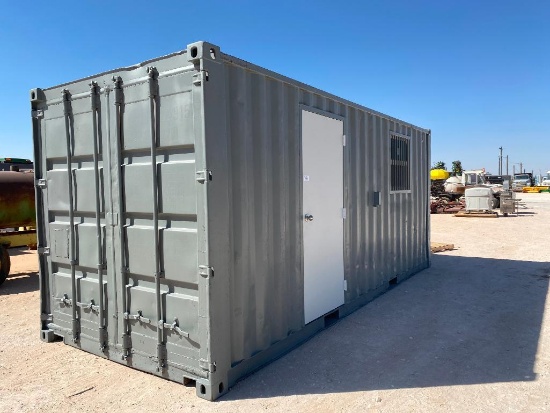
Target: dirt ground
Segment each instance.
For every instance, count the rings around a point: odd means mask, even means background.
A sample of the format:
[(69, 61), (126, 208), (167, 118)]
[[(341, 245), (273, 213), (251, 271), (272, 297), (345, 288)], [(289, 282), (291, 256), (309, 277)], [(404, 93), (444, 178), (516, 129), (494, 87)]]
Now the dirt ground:
[(519, 215), (495, 219), (459, 218), (448, 215), (432, 215), (432, 241), (455, 244), (455, 250), (433, 255), (433, 267), (414, 276), (275, 362), (237, 384), (229, 393), (215, 403), (195, 397), (195, 389), (161, 379), (82, 352), (58, 342), (47, 344), (39, 340), (39, 299), (36, 254), (30, 251), (11, 249), (13, 274), (0, 289), (0, 412), (52, 411), (56, 410), (85, 412), (110, 411), (166, 411), (253, 412), (263, 411), (302, 412), (538, 412), (550, 410), (550, 305), (547, 300), (550, 274), (548, 249), (550, 240), (550, 194), (519, 194), (525, 204)]

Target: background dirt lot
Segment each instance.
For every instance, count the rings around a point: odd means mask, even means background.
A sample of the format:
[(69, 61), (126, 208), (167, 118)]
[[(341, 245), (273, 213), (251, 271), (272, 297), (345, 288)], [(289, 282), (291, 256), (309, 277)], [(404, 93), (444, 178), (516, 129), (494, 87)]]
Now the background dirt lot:
[(550, 275), (549, 251), (550, 235), (550, 194), (517, 194), (527, 205), (518, 216), (494, 219), (458, 218), (448, 215), (432, 215), (432, 241), (453, 243), (456, 250), (434, 254), (432, 267), (412, 277), (287, 355), (239, 383), (219, 401), (210, 403), (196, 397), (194, 387), (187, 387), (134, 370), (69, 347), (59, 342), (48, 344), (39, 341), (38, 275), (35, 252), (11, 249), (13, 275), (0, 288), (0, 412), (37, 411), (175, 411), (254, 412), (265, 410), (279, 411), (328, 412), (360, 411), (377, 412), (449, 411), (462, 412), (537, 412), (550, 410), (550, 306), (547, 300)]

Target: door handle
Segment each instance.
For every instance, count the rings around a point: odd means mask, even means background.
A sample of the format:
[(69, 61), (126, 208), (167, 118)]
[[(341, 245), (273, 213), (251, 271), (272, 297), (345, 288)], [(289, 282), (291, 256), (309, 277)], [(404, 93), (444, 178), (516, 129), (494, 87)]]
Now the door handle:
[(313, 215), (309, 214), (305, 214), (304, 219), (306, 222), (310, 222), (314, 220)]

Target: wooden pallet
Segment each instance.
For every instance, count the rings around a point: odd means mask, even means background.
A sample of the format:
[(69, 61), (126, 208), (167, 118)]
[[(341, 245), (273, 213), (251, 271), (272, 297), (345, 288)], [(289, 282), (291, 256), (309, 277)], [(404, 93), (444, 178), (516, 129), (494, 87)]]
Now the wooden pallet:
[(444, 251), (449, 251), (454, 249), (454, 244), (431, 242), (430, 244), (432, 253)]
[(470, 213), (463, 211), (453, 215), (455, 216), (453, 217), (467, 217), (488, 218), (498, 218), (498, 213), (496, 212), (470, 212)]

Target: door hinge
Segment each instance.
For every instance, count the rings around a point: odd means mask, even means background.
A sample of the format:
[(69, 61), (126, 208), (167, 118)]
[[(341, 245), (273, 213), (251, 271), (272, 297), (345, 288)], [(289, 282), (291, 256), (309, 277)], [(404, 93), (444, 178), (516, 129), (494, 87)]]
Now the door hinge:
[(344, 291), (347, 291), (347, 280), (344, 280), (343, 283), (343, 287)]
[(204, 359), (200, 359), (199, 361), (199, 365), (202, 369), (212, 373), (216, 371), (216, 363), (209, 362), (208, 360)]
[(193, 79), (193, 84), (197, 86), (202, 84), (203, 82), (208, 81), (208, 72), (203, 70), (202, 70), (197, 73), (193, 75), (194, 81)]
[(346, 208), (342, 208), (342, 218), (345, 219), (347, 218), (347, 212)]
[(45, 179), (38, 179), (36, 182), (36, 186), (41, 189), (43, 189), (47, 188), (47, 180)]
[(344, 133), (342, 136), (342, 145), (345, 146), (346, 146), (346, 136)]
[(205, 265), (199, 265), (199, 275), (206, 278), (212, 277), (214, 274), (214, 272), (213, 267), (212, 267)]
[(37, 247), (37, 253), (43, 255), (50, 255), (50, 248), (48, 247)]
[(196, 174), (196, 181), (198, 181), (200, 183), (205, 183), (209, 181), (212, 181), (212, 172), (208, 170), (203, 170), (201, 171), (197, 171)]
[(41, 316), (41, 321), (51, 322), (53, 321), (53, 317), (52, 314), (44, 313), (42, 313)]
[(32, 118), (39, 119), (44, 117), (44, 111), (42, 110), (34, 110), (31, 112)]

